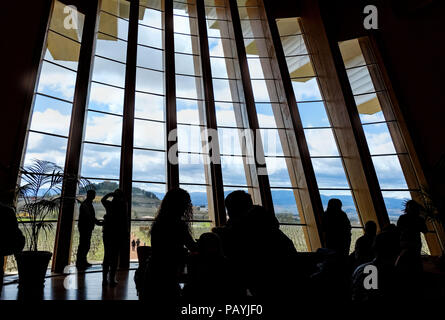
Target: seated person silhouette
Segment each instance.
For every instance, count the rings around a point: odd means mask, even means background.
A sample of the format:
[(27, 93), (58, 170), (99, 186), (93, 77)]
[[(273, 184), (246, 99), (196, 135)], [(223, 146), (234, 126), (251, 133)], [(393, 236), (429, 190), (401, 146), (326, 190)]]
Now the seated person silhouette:
[(239, 256), (240, 262), (237, 266), (246, 282), (246, 285), (252, 295), (262, 299), (271, 299), (275, 301), (282, 301), (294, 296), (297, 285), (296, 282), (295, 267), (293, 264), (297, 252), (292, 242), (279, 228), (279, 223), (275, 215), (261, 206), (254, 206), (242, 221), (242, 238), (238, 245), (241, 249), (242, 255)]
[[(398, 234), (393, 231), (384, 231), (376, 236), (373, 246), (375, 257), (372, 261), (361, 265), (355, 270), (352, 276), (352, 300), (360, 302), (367, 301), (383, 302), (388, 299), (394, 299), (398, 297), (397, 278), (395, 268), (395, 262), (399, 252), (399, 243)], [(372, 271), (368, 271), (368, 266), (376, 267), (377, 275), (374, 279), (369, 275)], [(374, 280), (377, 280), (375, 289), (371, 285)]]
[(351, 260), (352, 272), (359, 266), (374, 259), (374, 254), (372, 246), (375, 239), (376, 234), (377, 230), (377, 224), (373, 221), (368, 221), (364, 227), (364, 235), (358, 238), (355, 244), (355, 249), (353, 253), (351, 253)]
[(141, 300), (150, 301), (175, 301), (180, 298), (181, 293), (179, 282), (184, 269), (186, 256), (186, 251), (184, 247), (191, 251), (196, 251), (196, 244), (191, 235), (190, 222), (193, 215), (193, 208), (189, 193), (181, 188), (175, 188), (168, 191), (162, 201), (150, 231), (151, 238), (152, 254), (147, 266), (146, 271), (145, 279), (139, 296)]
[(198, 253), (191, 256), (189, 260), (188, 268), (189, 280), (184, 289), (184, 296), (188, 298), (199, 299), (198, 301), (216, 302), (225, 301), (245, 295), (245, 290), (240, 286), (237, 278), (232, 266), (223, 254), (221, 240), (217, 234), (208, 232), (201, 235), (198, 241)]
[(1, 296), (3, 284), (4, 266), (5, 256), (12, 255), (18, 253), (22, 251), (25, 244), (25, 238), (22, 233), (18, 226), (16, 215), (14, 209), (8, 206), (4, 205), (0, 203), (0, 296)]
[(326, 248), (333, 250), (339, 255), (348, 256), (350, 247), (351, 239), (351, 225), (349, 220), (346, 214), (342, 209), (342, 202), (338, 199), (333, 198), (329, 200), (327, 208), (323, 218), (322, 228), (323, 230), (326, 243)]
[(222, 243), (223, 251), (226, 256), (231, 259), (236, 255), (240, 236), (243, 231), (240, 227), (244, 218), (253, 206), (251, 195), (241, 190), (237, 190), (230, 193), (225, 199), (225, 205), (229, 219), (225, 225), (221, 227), (216, 227), (211, 230), (220, 236)]

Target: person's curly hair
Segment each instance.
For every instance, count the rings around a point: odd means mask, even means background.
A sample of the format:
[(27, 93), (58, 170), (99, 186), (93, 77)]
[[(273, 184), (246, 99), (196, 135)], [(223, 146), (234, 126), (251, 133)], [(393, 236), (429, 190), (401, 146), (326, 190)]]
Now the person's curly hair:
[(186, 190), (179, 188), (175, 188), (168, 191), (164, 197), (162, 201), (153, 224), (154, 225), (161, 223), (164, 224), (173, 224), (180, 223), (181, 221), (185, 223), (190, 231), (190, 222), (193, 216), (193, 209), (191, 199), (189, 194)]

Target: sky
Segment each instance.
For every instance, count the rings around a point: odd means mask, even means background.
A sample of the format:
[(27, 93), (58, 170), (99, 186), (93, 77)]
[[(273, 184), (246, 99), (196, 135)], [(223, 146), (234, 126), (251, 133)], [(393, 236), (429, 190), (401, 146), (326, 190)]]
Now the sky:
[[(135, 120), (134, 147), (155, 149), (157, 151), (134, 150), (133, 180), (156, 182), (160, 184), (139, 184), (138, 186), (154, 192), (164, 192), (166, 178), (165, 133), (165, 100), (161, 95), (165, 94), (162, 37), (162, 21), (160, 12), (146, 9), (144, 19), (140, 20), (138, 43), (154, 47), (150, 48), (138, 46), (137, 66), (151, 69), (137, 68), (136, 79), (135, 115), (140, 120)], [(114, 145), (106, 146), (84, 143), (81, 174), (86, 177), (119, 179), (121, 136), (125, 78), (125, 65), (95, 56), (92, 80), (107, 83), (115, 87), (95, 83), (91, 84), (88, 108), (111, 113), (107, 114), (88, 111), (84, 141)], [(200, 144), (199, 109), (201, 102), (188, 99), (203, 99), (199, 57), (190, 54), (197, 53), (198, 43), (196, 37), (175, 33), (176, 72), (184, 75), (176, 75), (177, 112), (178, 124), (178, 136), (180, 183), (205, 183), (203, 156), (185, 154), (180, 152), (203, 152)], [(243, 109), (243, 94), (238, 80), (229, 80), (228, 69), (239, 76), (235, 60), (225, 57), (221, 41), (231, 42), (216, 38), (209, 38), (209, 46), (214, 89), (217, 124), (228, 128), (219, 128), (221, 154), (227, 154), (221, 158), (224, 185), (247, 186), (239, 138), (234, 110)], [(314, 76), (305, 82), (292, 82), (311, 157), (331, 156), (335, 158), (313, 158), (312, 162), (319, 188), (348, 188), (348, 183), (316, 80)], [(279, 104), (273, 80), (266, 80), (262, 68), (270, 68), (268, 62), (249, 54), (249, 69), (260, 127), (263, 144), (271, 187), (292, 187), (283, 154), (273, 108), (286, 110), (287, 106)], [(74, 90), (76, 73), (43, 61), (37, 92), (69, 101), (64, 102), (36, 94), (30, 129), (64, 136), (68, 136)], [(67, 139), (30, 132), (25, 160), (26, 166), (33, 158), (52, 161), (63, 167), (65, 159)], [(407, 188), (397, 156), (373, 156), (373, 161), (381, 187), (388, 189), (403, 189)], [(364, 124), (365, 135), (372, 155), (395, 153), (394, 147), (386, 124)], [(126, 42), (97, 39), (96, 54), (123, 62), (126, 58)], [(296, 45), (287, 37), (286, 54), (300, 54), (305, 52), (304, 44), (299, 37)], [(190, 33), (189, 18), (175, 16), (173, 27), (183, 33)], [(127, 39), (128, 22), (119, 18), (117, 35), (123, 40)], [(349, 190), (321, 190), (322, 194), (329, 197), (339, 195), (353, 199)], [(45, 55), (45, 59), (77, 70), (77, 62), (54, 60), (48, 50)], [(384, 192), (385, 199), (403, 199), (409, 197), (409, 192)], [(361, 115), (362, 123), (384, 120), (381, 112), (373, 115)], [(205, 192), (205, 186), (186, 186), (190, 192)], [(300, 58), (299, 62), (288, 58), (289, 68), (305, 62)], [(221, 36), (217, 29), (208, 28), (210, 37)], [(186, 14), (182, 10), (176, 9), (175, 14)]]

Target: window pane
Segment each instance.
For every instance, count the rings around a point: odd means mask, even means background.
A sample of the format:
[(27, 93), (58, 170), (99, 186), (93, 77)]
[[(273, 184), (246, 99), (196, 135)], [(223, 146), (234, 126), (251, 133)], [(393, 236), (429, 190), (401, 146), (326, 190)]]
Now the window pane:
[(133, 152), (133, 180), (138, 181), (166, 182), (166, 157), (165, 152), (149, 151), (145, 150), (141, 150), (135, 149)]
[(236, 118), (234, 106), (233, 104), (229, 103), (216, 102), (215, 105), (217, 122), (218, 126), (222, 126), (237, 127), (237, 123)]
[(66, 69), (44, 61), (42, 64), (38, 83), (38, 87), (37, 92), (49, 95), (55, 97), (71, 101), (73, 100), (75, 85), (76, 77), (76, 73), (72, 71)]
[(164, 13), (160, 11), (156, 10), (152, 10), (142, 6), (140, 6), (139, 11), (139, 23), (148, 26), (150, 26), (158, 28), (163, 28), (163, 17)]
[[(220, 149), (222, 154), (229, 155), (243, 155), (240, 139), (243, 134), (243, 130), (241, 129), (222, 128), (218, 128), (218, 132), (220, 144)], [(243, 147), (245, 143), (246, 143), (244, 139), (242, 141)]]
[(301, 223), (298, 212), (298, 209), (296, 205), (294, 190), (288, 189), (271, 189), (275, 213), (279, 222), (286, 223)]
[(174, 34), (174, 42), (175, 52), (192, 54), (196, 54), (199, 55), (199, 41), (197, 36), (193, 36), (178, 34)]
[(330, 127), (330, 123), (326, 112), (325, 107), (323, 102), (309, 102), (305, 103), (299, 103), (298, 106), (299, 111), (302, 122), (304, 128), (313, 127)]
[(210, 38), (208, 40), (209, 44), (209, 48), (210, 56), (215, 57), (219, 57), (232, 58), (236, 57), (235, 48), (233, 40), (226, 39)]
[(280, 134), (284, 135), (286, 134), (285, 130), (267, 129), (261, 129), (260, 132), (264, 150), (264, 154), (267, 156), (282, 156), (284, 155), (282, 147), (280, 138)]
[(408, 189), (404, 175), (402, 170), (398, 156), (376, 156), (372, 158), (373, 162), (380, 185), (381, 189)]
[(245, 186), (247, 185), (243, 161), (243, 158), (241, 157), (221, 156), (221, 161), (222, 173), (224, 185), (234, 185)]
[[(123, 120), (121, 116), (117, 116), (109, 115), (93, 112), (88, 112), (87, 116), (85, 136), (86, 141), (102, 143), (109, 144), (120, 145), (122, 136), (122, 122)], [(111, 127), (114, 130), (110, 130)]]
[(297, 102), (304, 101), (315, 101), (322, 100), (321, 92), (320, 92), (316, 78), (302, 78), (304, 79), (292, 80), (292, 84), (294, 92)]
[(163, 47), (163, 31), (158, 29), (153, 28), (141, 25), (139, 25), (138, 34), (138, 44), (140, 44), (156, 48), (162, 49)]
[(209, 37), (226, 38), (231, 38), (231, 34), (230, 29), (231, 31), (231, 26), (229, 26), (230, 21), (219, 20), (215, 20), (207, 19), (207, 32)]
[(411, 195), (409, 191), (404, 192), (398, 191), (382, 191), (382, 193), (387, 210), (389, 216), (390, 222), (396, 224), (399, 217), (403, 212), (404, 207), (407, 200), (411, 200)]
[(202, 84), (202, 79), (199, 77), (186, 76), (176, 75), (176, 96), (181, 98), (198, 99), (203, 99)]
[(237, 70), (235, 67), (235, 60), (233, 59), (227, 59), (223, 58), (211, 57), (210, 60), (211, 64), (212, 76), (215, 78), (227, 78), (236, 79), (240, 78), (239, 74), (234, 72)]
[(175, 65), (176, 73), (181, 74), (200, 76), (201, 74), (200, 61), (200, 57), (198, 56), (183, 54), (176, 53), (175, 56)]
[(177, 125), (178, 135), (178, 150), (185, 152), (196, 152), (201, 153), (203, 152), (201, 140), (201, 134), (202, 128), (197, 126), (187, 125)]
[(69, 132), (72, 104), (36, 94), (35, 98), (30, 128), (32, 130), (61, 135), (68, 136)]
[(96, 54), (104, 57), (109, 58), (120, 61), (124, 63), (126, 62), (127, 43), (124, 41), (116, 39), (102, 40), (98, 39), (96, 43)]
[(273, 187), (292, 187), (292, 184), (289, 175), (287, 164), (285, 158), (278, 158), (266, 157), (266, 163), (270, 186)]
[(165, 150), (165, 142), (166, 138), (165, 131), (165, 124), (157, 122), (142, 120), (138, 120), (136, 119), (134, 123), (134, 145), (135, 147), (161, 150)]
[(240, 98), (238, 94), (238, 85), (239, 83), (235, 80), (231, 80), (213, 79), (214, 95), (215, 100), (218, 101), (230, 102), (231, 101), (236, 102), (240, 102)]
[(81, 175), (84, 177), (104, 178), (113, 179), (119, 179), (120, 167), (120, 161), (121, 149), (120, 147), (106, 146), (84, 143), (83, 149), (83, 153), (81, 169)]
[(373, 84), (370, 74), (370, 70), (374, 73), (378, 72), (377, 66), (365, 66), (363, 67), (358, 67), (353, 69), (347, 70), (347, 73), (352, 90), (354, 95), (372, 92), (379, 90), (384, 89), (380, 87), (375, 87), (375, 84)]
[(110, 39), (110, 37), (117, 37), (127, 41), (128, 33), (128, 21), (123, 19), (117, 18), (116, 16), (102, 11), (100, 12), (99, 25), (99, 30), (100, 34), (98, 36), (99, 39)]
[[(77, 71), (78, 62), (78, 58), (80, 53), (80, 43), (66, 38), (61, 35), (56, 33), (49, 30), (47, 37), (47, 47), (45, 51), (44, 59), (64, 66)], [(66, 50), (61, 50), (62, 47)]]
[(372, 124), (363, 126), (363, 127), (368, 145), (371, 155), (380, 154), (392, 154), (396, 153), (388, 127), (385, 123), (381, 124)]
[(177, 99), (177, 122), (184, 124), (196, 124), (196, 125), (201, 123), (199, 113), (199, 103), (201, 106), (202, 111), (204, 102), (202, 101), (191, 100), (181, 99)]
[(153, 95), (144, 93), (136, 92), (135, 99), (135, 116), (139, 118), (149, 119), (156, 120), (165, 121), (165, 116), (164, 112), (165, 108), (165, 98), (162, 96)]
[(92, 80), (124, 88), (125, 84), (125, 70), (126, 68), (124, 64), (119, 63), (101, 58), (99, 57), (95, 57), (93, 71)]
[(306, 129), (304, 130), (309, 149), (310, 155), (313, 156), (338, 156), (338, 152), (336, 142), (333, 134), (332, 129)]
[(31, 164), (34, 159), (43, 160), (52, 162), (63, 168), (65, 164), (65, 159), (67, 143), (67, 139), (65, 138), (56, 137), (32, 132), (29, 132), (28, 136), (27, 145), (24, 162), (24, 166), (27, 166)]
[(136, 90), (139, 91), (148, 92), (146, 93), (164, 94), (164, 74), (163, 72), (148, 70), (146, 69), (136, 68)]
[(341, 159), (337, 158), (331, 158), (327, 159), (321, 158), (313, 158), (312, 162), (315, 173), (316, 178), (319, 188), (349, 188), (349, 186), (345, 173)]
[[(132, 203), (132, 219), (154, 219), (156, 216), (159, 207), (163, 198), (164, 198), (166, 191), (166, 185), (164, 184), (135, 183), (134, 183), (133, 182)], [(144, 222), (147, 224), (149, 222)]]
[(117, 88), (106, 85), (95, 83), (91, 83), (90, 91), (88, 108), (94, 110), (108, 112), (122, 115), (123, 113), (124, 89)]
[(177, 15), (173, 15), (174, 21), (174, 31), (180, 33), (192, 35), (198, 35), (197, 19), (195, 18), (186, 17)]
[(206, 184), (203, 155), (197, 154), (192, 154), (178, 153), (179, 169), (179, 177), (180, 183), (191, 183)]
[[(281, 40), (285, 56), (291, 56), (308, 54), (308, 52), (302, 35), (291, 35), (289, 36), (285, 36), (281, 37)], [(290, 73), (291, 73), (295, 70), (292, 70), (292, 68)]]
[(164, 51), (157, 49), (142, 46), (138, 45), (137, 48), (137, 66), (147, 68), (163, 71), (164, 69)]

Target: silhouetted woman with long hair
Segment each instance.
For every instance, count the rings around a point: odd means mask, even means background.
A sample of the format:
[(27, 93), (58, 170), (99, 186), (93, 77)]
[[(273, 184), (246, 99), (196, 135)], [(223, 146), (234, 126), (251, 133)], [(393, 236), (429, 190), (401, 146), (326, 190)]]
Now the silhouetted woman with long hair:
[(196, 244), (191, 235), (190, 222), (193, 214), (190, 196), (187, 191), (179, 188), (169, 190), (162, 201), (156, 217), (150, 231), (151, 236), (152, 254), (146, 277), (146, 283), (145, 298), (154, 298), (158, 300), (163, 298), (174, 299), (179, 297), (180, 293), (179, 282), (179, 278), (183, 270), (186, 256), (186, 248), (192, 251), (196, 251)]

